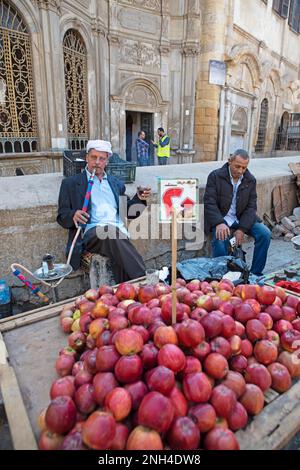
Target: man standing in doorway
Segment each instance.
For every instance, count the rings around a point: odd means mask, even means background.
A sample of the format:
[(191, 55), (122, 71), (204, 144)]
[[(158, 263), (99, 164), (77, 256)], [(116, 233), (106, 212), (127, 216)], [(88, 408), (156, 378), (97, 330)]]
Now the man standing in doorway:
[(158, 144), (153, 141), (152, 140), (152, 144), (157, 148), (157, 153), (158, 161), (159, 165), (167, 165), (168, 158), (170, 158), (170, 137), (167, 135), (162, 127), (159, 127), (157, 131), (159, 138)]
[(145, 132), (141, 130), (138, 134), (138, 139), (137, 137), (136, 144), (137, 160), (140, 166), (148, 166), (149, 164), (149, 145), (145, 140)]

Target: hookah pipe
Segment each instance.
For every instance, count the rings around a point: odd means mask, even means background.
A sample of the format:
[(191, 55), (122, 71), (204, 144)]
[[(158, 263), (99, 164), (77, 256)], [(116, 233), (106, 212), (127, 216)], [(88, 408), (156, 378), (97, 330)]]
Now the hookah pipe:
[[(34, 277), (33, 273), (23, 266), (14, 262), (11, 267), (13, 274), (27, 287), (44, 302), (48, 302), (49, 300), (47, 296), (41, 292), (41, 289), (31, 282), (22, 274), (21, 270), (25, 271), (28, 274), (33, 277)], [(88, 182), (88, 186), (83, 205), (82, 211), (87, 212), (89, 202), (91, 195), (92, 188), (94, 183), (94, 179), (96, 171), (96, 169), (94, 169), (90, 177)], [(83, 225), (78, 225), (78, 228), (72, 243), (67, 260), (67, 265), (69, 265), (73, 252), (76, 242), (83, 227)], [(41, 279), (38, 280), (44, 285), (48, 287), (55, 288), (61, 283), (64, 278), (63, 276), (58, 282), (53, 285)]]

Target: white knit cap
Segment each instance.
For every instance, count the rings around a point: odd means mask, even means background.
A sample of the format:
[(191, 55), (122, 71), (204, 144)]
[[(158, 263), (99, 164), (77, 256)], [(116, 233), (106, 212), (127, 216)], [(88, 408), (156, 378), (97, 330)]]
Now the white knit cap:
[(87, 153), (90, 151), (88, 150), (95, 149), (96, 151), (100, 151), (107, 152), (109, 157), (110, 155), (111, 157), (112, 153), (111, 143), (107, 141), (101, 140), (89, 140), (86, 148)]

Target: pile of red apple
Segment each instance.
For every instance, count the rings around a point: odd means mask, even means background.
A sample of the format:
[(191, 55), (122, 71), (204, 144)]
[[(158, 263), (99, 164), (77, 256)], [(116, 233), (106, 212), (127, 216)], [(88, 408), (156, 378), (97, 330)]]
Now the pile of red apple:
[(63, 308), (60, 317), (61, 327), (68, 336), (69, 346), (62, 350), (56, 362), (56, 368), (59, 378), (53, 382), (50, 392), (51, 404), (40, 414), (39, 423), (42, 432), (39, 441), (40, 449), (154, 450), (171, 449), (191, 450), (196, 449), (240, 449), (235, 432), (246, 427), (249, 418), (260, 413), (264, 406), (264, 392), (271, 387), (281, 394), (291, 387), (292, 379), (300, 375), (300, 303), (296, 297), (287, 295), (283, 289), (276, 287), (245, 285), (236, 287), (228, 280), (208, 282), (192, 281), (188, 283), (178, 278), (177, 283), (177, 324), (171, 326), (172, 304), (170, 287), (163, 284), (136, 287), (126, 282), (115, 288), (103, 286), (96, 290), (90, 290), (76, 300), (73, 306)]

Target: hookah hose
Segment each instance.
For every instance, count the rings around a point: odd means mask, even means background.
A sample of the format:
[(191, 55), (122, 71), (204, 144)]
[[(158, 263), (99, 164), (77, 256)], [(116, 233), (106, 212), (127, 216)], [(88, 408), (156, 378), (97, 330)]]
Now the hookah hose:
[[(13, 274), (27, 287), (36, 295), (38, 295), (43, 302), (48, 302), (49, 300), (46, 295), (41, 292), (40, 288), (31, 282), (22, 274), (21, 270), (33, 277), (33, 273), (23, 266), (14, 262), (11, 267)], [(96, 170), (94, 170), (90, 177), (88, 182), (88, 186), (83, 205), (82, 211), (87, 212), (89, 202), (91, 195), (92, 188), (94, 183), (94, 179)], [(69, 265), (73, 252), (76, 242), (79, 236), (83, 226), (78, 226), (78, 228), (72, 243), (67, 260), (67, 265)], [(58, 282), (53, 285), (39, 278), (39, 282), (45, 286), (55, 288), (63, 281), (64, 277), (62, 277)]]

